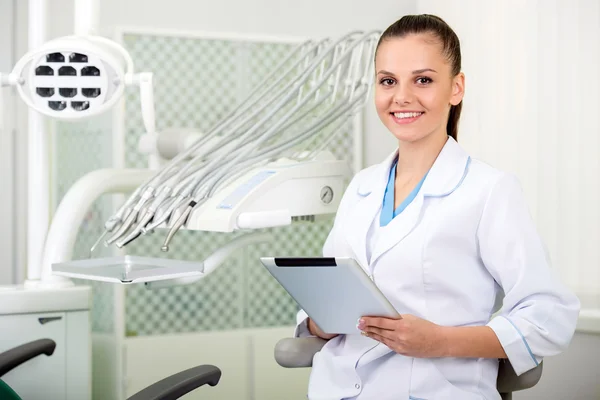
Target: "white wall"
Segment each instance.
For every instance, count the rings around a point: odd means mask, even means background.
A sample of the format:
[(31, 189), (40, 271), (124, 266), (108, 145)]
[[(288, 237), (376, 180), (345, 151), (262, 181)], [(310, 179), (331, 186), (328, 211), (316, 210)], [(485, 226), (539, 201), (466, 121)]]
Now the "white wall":
[[(23, 282), (26, 276), (27, 252), (26, 244), (27, 238), (26, 228), (27, 224), (27, 115), (27, 109), (19, 98), (14, 103), (14, 112), (10, 120), (15, 129), (13, 148), (15, 149), (13, 154), (14, 184), (14, 202), (13, 207), (14, 229), (12, 233), (14, 254), (15, 281), (19, 284)], [(15, 61), (19, 59), (27, 50), (27, 2), (14, 0), (14, 15), (13, 24), (15, 25), (13, 43), (14, 47)]]
[(577, 333), (574, 338), (568, 350), (562, 354), (544, 360), (543, 367), (543, 373), (540, 381), (534, 388), (514, 393), (513, 400), (593, 400), (600, 399), (600, 382), (599, 378), (600, 358), (600, 336), (596, 334)]
[[(0, 285), (12, 284), (15, 278), (14, 241), (14, 220), (13, 216), (14, 204), (14, 192), (13, 188), (14, 180), (13, 154), (14, 134), (12, 125), (13, 121), (10, 117), (14, 99), (14, 90), (0, 87), (2, 99), (0, 106), (0, 188), (2, 188), (2, 196), (0, 196), (0, 235), (0, 277)], [(12, 40), (14, 24), (13, 17), (13, 8), (14, 4), (12, 0), (0, 0), (0, 72), (8, 73), (12, 69), (14, 44)]]

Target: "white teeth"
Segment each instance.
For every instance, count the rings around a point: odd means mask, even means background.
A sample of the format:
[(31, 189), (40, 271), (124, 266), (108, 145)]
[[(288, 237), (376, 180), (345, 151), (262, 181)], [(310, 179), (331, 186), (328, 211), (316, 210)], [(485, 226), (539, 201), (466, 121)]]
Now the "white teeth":
[(394, 116), (399, 119), (408, 118), (413, 118), (418, 116), (422, 114), (422, 112), (411, 112), (407, 113), (401, 112), (403, 113), (394, 113)]

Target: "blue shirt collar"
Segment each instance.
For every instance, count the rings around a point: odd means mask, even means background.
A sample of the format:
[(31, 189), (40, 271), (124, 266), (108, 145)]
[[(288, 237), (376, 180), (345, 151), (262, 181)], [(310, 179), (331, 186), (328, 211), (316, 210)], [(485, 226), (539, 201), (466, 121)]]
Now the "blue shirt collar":
[(421, 180), (411, 192), (396, 209), (394, 209), (395, 199), (395, 181), (397, 162), (397, 158), (396, 158), (389, 172), (387, 185), (385, 190), (380, 218), (380, 226), (386, 226), (392, 219), (398, 215), (412, 202), (419, 192), (427, 176), (428, 171)]

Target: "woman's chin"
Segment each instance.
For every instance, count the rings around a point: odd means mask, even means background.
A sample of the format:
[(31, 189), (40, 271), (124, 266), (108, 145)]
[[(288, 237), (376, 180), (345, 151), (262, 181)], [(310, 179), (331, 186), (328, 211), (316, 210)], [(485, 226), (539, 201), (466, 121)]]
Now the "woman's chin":
[(400, 132), (396, 131), (392, 133), (399, 142), (408, 143), (412, 143), (417, 142), (421, 140), (428, 135), (422, 132), (417, 132), (405, 130), (404, 130)]
[(420, 128), (419, 130), (413, 129), (396, 129), (392, 131), (394, 136), (399, 142), (404, 143), (414, 143), (422, 141), (428, 138), (432, 139), (435, 134), (437, 137), (437, 133), (433, 132), (424, 132)]

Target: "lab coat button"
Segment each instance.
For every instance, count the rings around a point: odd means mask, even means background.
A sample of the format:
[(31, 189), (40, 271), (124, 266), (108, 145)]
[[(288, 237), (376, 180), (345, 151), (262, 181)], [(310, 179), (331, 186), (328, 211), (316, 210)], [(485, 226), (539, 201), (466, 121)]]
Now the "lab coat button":
[(356, 383), (358, 384), (355, 384), (355, 388), (358, 389), (360, 389), (360, 384)]

